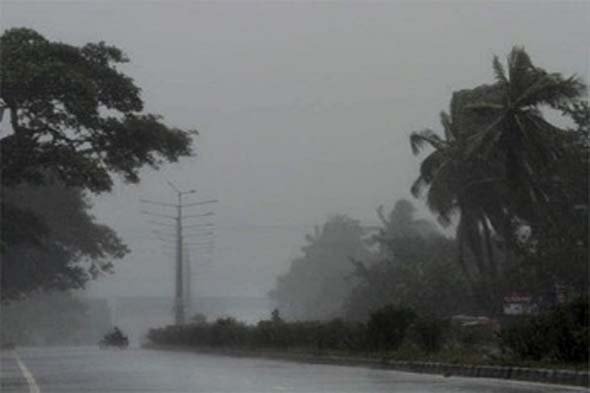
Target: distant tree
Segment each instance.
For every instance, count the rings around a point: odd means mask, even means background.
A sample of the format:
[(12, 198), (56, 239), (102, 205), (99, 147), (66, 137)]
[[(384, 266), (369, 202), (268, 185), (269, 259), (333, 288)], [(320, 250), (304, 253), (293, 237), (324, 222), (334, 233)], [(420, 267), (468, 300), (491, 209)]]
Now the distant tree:
[[(35, 291), (57, 289), (63, 290), (83, 288), (88, 280), (100, 274), (112, 272), (112, 260), (122, 257), (129, 251), (112, 229), (96, 222), (89, 210), (91, 206), (83, 190), (79, 188), (67, 187), (55, 179), (46, 181), (43, 186), (23, 185), (3, 189), (3, 199), (6, 205), (15, 207), (10, 211), (21, 211), (31, 215), (36, 219), (24, 224), (15, 217), (3, 217), (2, 242), (11, 246), (5, 249), (0, 260), (2, 273), (0, 290), (2, 301), (21, 299)], [(29, 231), (37, 218), (45, 227), (38, 230), (35, 237)]]
[(282, 317), (291, 320), (325, 320), (333, 318), (342, 314), (344, 301), (353, 285), (350, 275), (353, 270), (351, 260), (366, 259), (369, 253), (363, 237), (364, 231), (359, 222), (346, 216), (341, 215), (330, 218), (321, 228), (316, 228), (315, 234), (306, 236), (307, 243), (302, 249), (303, 255), (292, 261), (288, 272), (278, 278), (275, 288), (271, 291), (270, 296), (276, 303)]
[(357, 283), (346, 299), (346, 318), (354, 320), (366, 320), (372, 312), (387, 305), (394, 305), (398, 307), (410, 307), (422, 314), (444, 316), (459, 312), (466, 312), (472, 310), (473, 301), (466, 293), (466, 283), (459, 271), (455, 257), (455, 242), (444, 237), (430, 221), (416, 218), (414, 206), (408, 200), (399, 200), (386, 218), (381, 207), (377, 212), (384, 226), (372, 237), (379, 249), (378, 260), (374, 262), (355, 261)]
[(417, 219), (415, 216), (416, 210), (412, 203), (404, 198), (395, 203), (394, 207), (387, 216), (382, 205), (377, 210), (377, 215), (383, 226), (370, 239), (371, 243), (376, 244), (384, 255), (388, 256), (399, 255), (404, 253), (404, 240), (413, 240), (418, 238), (439, 237), (440, 233), (431, 221), (423, 219)]
[(207, 318), (205, 314), (199, 313), (197, 313), (191, 317), (191, 323), (199, 325), (205, 325), (207, 322)]

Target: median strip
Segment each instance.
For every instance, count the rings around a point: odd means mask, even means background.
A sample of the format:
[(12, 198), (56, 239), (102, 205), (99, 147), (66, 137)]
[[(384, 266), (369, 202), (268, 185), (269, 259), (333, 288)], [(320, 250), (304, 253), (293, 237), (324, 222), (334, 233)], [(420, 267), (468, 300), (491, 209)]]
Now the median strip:
[(22, 361), (16, 352), (14, 352), (15, 358), (17, 362), (19, 368), (23, 375), (26, 380), (29, 387), (29, 392), (32, 393), (41, 393), (40, 389), (35, 380), (31, 372), (30, 371)]

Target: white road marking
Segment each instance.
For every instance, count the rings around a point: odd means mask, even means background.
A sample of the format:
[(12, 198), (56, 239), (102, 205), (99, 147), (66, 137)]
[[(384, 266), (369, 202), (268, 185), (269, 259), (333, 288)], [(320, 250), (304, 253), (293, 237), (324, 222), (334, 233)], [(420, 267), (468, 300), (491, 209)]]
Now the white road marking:
[(17, 353), (15, 352), (14, 351), (15, 358), (20, 369), (28, 384), (30, 393), (41, 393), (40, 389), (35, 380), (31, 372), (21, 360)]

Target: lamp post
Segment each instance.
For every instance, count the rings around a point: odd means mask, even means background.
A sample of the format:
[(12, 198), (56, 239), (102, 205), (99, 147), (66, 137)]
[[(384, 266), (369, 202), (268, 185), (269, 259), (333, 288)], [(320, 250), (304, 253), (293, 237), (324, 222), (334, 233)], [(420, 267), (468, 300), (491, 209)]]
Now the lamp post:
[[(196, 190), (192, 189), (184, 191), (177, 188), (172, 182), (168, 181), (168, 185), (173, 189), (177, 197), (177, 203), (167, 203), (141, 199), (139, 200), (143, 203), (167, 207), (172, 208), (176, 208), (176, 216), (147, 211), (142, 210), (142, 213), (151, 216), (173, 220), (175, 224), (156, 221), (149, 221), (157, 225), (175, 227), (175, 283), (174, 306), (174, 320), (176, 325), (183, 325), (186, 319), (185, 317), (186, 307), (190, 293), (190, 283), (183, 281), (190, 271), (189, 262), (184, 256), (183, 219), (213, 216), (214, 212), (209, 212), (201, 214), (187, 215), (183, 215), (183, 208), (194, 207), (217, 202), (217, 200), (211, 200), (201, 201), (183, 204), (183, 196), (190, 194), (195, 194)], [(203, 224), (195, 224), (187, 227), (196, 228), (201, 227), (205, 230), (214, 224), (208, 223)], [(165, 238), (166, 234), (164, 234), (159, 231), (153, 231), (161, 241), (173, 240)], [(174, 237), (171, 234), (166, 236)]]
[(187, 191), (180, 191), (173, 183), (169, 182), (168, 183), (177, 194), (178, 202), (177, 206), (176, 229), (177, 234), (176, 255), (176, 273), (175, 304), (174, 306), (175, 310), (175, 321), (176, 325), (183, 325), (185, 322), (184, 297), (183, 280), (183, 245), (182, 222), (182, 199), (183, 195), (192, 194), (196, 193), (196, 190), (192, 189)]

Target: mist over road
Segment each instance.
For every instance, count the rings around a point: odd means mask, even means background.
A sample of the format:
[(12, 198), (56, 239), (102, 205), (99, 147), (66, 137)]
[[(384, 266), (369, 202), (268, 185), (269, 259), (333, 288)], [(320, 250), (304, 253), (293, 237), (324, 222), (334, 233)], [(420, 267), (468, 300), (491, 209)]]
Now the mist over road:
[[(113, 350), (100, 350), (90, 347), (71, 348), (41, 348), (17, 349), (18, 356), (32, 375), (41, 393), (86, 392), (108, 393), (115, 392), (204, 393), (322, 392), (347, 393), (401, 392), (406, 393), (432, 393), (469, 392), (488, 393), (563, 392), (586, 391), (582, 389), (517, 382), (435, 376), (357, 367), (309, 364), (253, 358), (237, 358), (189, 353), (132, 349), (123, 351)], [(2, 393), (30, 392), (24, 377), (18, 374), (19, 368), (13, 354), (3, 353), (1, 367)]]

